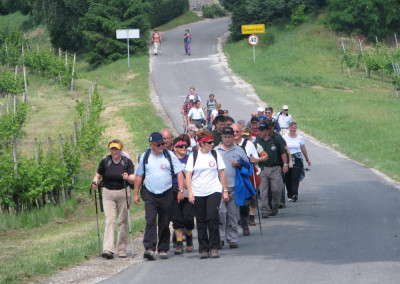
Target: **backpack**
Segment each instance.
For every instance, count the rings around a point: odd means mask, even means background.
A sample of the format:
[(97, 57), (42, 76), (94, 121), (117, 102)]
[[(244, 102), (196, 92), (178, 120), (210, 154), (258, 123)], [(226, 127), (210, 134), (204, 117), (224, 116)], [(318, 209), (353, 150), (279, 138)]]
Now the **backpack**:
[(246, 139), (244, 139), (244, 141), (240, 147), (245, 151), (246, 154), (246, 148), (245, 150), (247, 143), (248, 140)]
[[(128, 162), (128, 160), (129, 158), (123, 155), (121, 155), (121, 164), (123, 167), (125, 172), (127, 172)], [(111, 155), (107, 155), (104, 159), (105, 159), (105, 167), (104, 171), (110, 166), (112, 162), (112, 158)], [(129, 187), (134, 188), (133, 184), (128, 183)], [(134, 165), (133, 166), (134, 168)]]
[[(194, 172), (194, 168), (198, 155), (198, 150), (193, 150), (193, 170)], [(217, 169), (218, 171), (218, 163), (217, 154), (216, 150), (212, 149), (211, 152), (212, 156), (215, 158), (216, 162)], [(193, 175), (193, 172), (192, 173)]]
[[(146, 171), (146, 164), (148, 164), (148, 161), (151, 151), (150, 147), (149, 149), (146, 149), (144, 153), (143, 164), (144, 162), (143, 170), (144, 172), (142, 178), (142, 183), (140, 189), (140, 194), (143, 200), (144, 200), (143, 195), (146, 189), (144, 185), (143, 184), (145, 179)], [(170, 154), (167, 149), (164, 148), (163, 150), (163, 154), (165, 158), (169, 161), (171, 170), (172, 184), (172, 188), (176, 187), (175, 186), (173, 181), (174, 171), (174, 170), (171, 157)]]

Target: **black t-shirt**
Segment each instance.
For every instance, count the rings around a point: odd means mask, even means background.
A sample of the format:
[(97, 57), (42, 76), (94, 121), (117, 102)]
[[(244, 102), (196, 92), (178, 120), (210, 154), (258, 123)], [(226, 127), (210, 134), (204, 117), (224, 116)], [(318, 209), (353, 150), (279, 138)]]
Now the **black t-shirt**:
[(121, 161), (116, 165), (111, 158), (111, 164), (107, 167), (107, 157), (101, 161), (97, 173), (103, 176), (104, 187), (111, 190), (121, 189), (124, 188), (124, 181), (121, 175), (126, 171), (129, 175), (134, 173), (134, 165), (130, 159), (126, 158), (127, 164), (126, 170), (122, 164), (123, 158), (121, 158)]

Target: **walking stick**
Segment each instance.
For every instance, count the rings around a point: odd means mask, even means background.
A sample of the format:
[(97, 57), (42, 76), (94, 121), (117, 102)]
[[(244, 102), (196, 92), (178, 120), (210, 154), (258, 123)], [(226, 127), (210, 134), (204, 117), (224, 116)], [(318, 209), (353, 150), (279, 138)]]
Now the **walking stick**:
[(124, 182), (124, 183), (126, 194), (126, 200), (127, 204), (128, 218), (129, 229), (131, 245), (132, 254), (132, 258), (134, 258), (134, 249), (133, 245), (132, 232), (130, 218), (130, 209), (128, 197), (127, 191), (128, 191), (127, 187), (127, 183), (125, 179)]
[[(99, 220), (98, 215), (97, 198), (97, 190), (95, 190), (95, 203), (96, 213), (97, 229), (98, 242), (99, 252), (101, 256), (101, 245), (99, 229)], [(92, 191), (92, 187), (90, 187), (90, 196)]]
[(253, 182), (255, 187), (256, 197), (256, 204), (258, 216), (259, 222), (260, 232), (262, 236), (261, 220), (259, 208), (258, 201), (258, 194), (256, 186), (256, 182), (255, 175), (256, 174), (253, 169)]

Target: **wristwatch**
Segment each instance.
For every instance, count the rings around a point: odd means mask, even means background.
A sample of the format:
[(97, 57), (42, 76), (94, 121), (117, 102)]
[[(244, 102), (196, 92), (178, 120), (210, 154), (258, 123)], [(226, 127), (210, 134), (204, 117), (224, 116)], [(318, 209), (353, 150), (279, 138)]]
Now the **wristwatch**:
[(184, 193), (184, 190), (182, 189), (178, 189), (178, 192)]

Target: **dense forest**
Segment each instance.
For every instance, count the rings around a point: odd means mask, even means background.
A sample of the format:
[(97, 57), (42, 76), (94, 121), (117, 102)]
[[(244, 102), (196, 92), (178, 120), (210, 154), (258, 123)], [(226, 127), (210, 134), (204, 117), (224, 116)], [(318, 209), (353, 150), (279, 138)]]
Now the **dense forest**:
[(126, 43), (115, 39), (116, 29), (132, 28), (139, 29), (142, 36), (138, 39), (131, 40), (131, 54), (142, 54), (148, 51), (148, 40), (147, 35), (150, 28), (163, 24), (180, 15), (189, 7), (188, 0), (88, 0), (0, 0), (0, 14), (19, 12), (32, 15), (36, 24), (45, 23), (49, 31), (51, 43), (54, 47), (73, 52), (85, 53), (88, 62), (94, 67), (124, 57), (126, 52)]
[[(187, 0), (38, 0), (0, 0), (0, 13), (5, 14), (18, 11), (24, 14), (31, 14), (37, 23), (45, 23), (49, 29), (51, 41), (54, 47), (75, 52), (85, 53), (89, 63), (95, 67), (113, 60), (123, 57), (125, 52), (125, 43), (115, 39), (115, 30), (122, 28), (139, 28), (142, 35), (146, 35), (150, 28), (163, 24), (183, 13), (190, 8)], [(333, 30), (350, 35), (358, 34), (373, 40), (377, 37), (382, 38), (400, 31), (400, 1), (396, 0), (260, 0), (220, 0), (221, 6), (232, 14), (232, 22), (230, 28), (232, 34), (231, 38), (235, 41), (242, 39), (240, 26), (244, 24), (257, 24), (276, 25), (286, 29), (292, 29), (312, 16), (319, 15), (321, 22)], [(132, 54), (141, 54), (147, 51), (148, 38), (143, 36), (139, 39), (132, 40)]]

